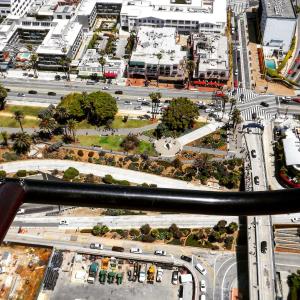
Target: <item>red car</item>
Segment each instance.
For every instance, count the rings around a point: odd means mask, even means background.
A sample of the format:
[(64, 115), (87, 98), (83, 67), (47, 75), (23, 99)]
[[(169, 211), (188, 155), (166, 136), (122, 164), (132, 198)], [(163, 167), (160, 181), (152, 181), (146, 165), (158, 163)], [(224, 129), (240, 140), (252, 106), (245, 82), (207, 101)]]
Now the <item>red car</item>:
[(299, 103), (300, 103), (300, 98), (293, 98), (292, 101)]
[(226, 95), (221, 91), (217, 91), (215, 94), (215, 96), (219, 97), (223, 97)]
[(238, 80), (234, 80), (234, 88), (238, 88)]

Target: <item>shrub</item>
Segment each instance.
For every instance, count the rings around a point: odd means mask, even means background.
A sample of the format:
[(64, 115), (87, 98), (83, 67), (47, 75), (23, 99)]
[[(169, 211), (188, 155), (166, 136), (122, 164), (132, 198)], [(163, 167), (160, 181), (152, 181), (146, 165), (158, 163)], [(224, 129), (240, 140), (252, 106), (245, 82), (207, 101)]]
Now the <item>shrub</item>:
[(98, 153), (99, 157), (101, 157), (105, 156), (105, 151), (99, 151)]
[(96, 236), (101, 235), (103, 235), (110, 231), (108, 227), (105, 225), (101, 226), (97, 225), (95, 226), (94, 226), (92, 230), (92, 234)]
[(89, 157), (88, 160), (89, 163), (93, 163), (93, 158), (91, 157)]
[(82, 229), (81, 228), (80, 233), (93, 233), (93, 230), (91, 229)]
[(179, 239), (183, 237), (184, 235), (180, 230), (176, 230), (178, 231), (173, 232), (173, 236), (174, 238)]
[(211, 249), (214, 250), (219, 250), (219, 246), (217, 245), (212, 245)]
[(224, 241), (224, 245), (227, 250), (231, 250), (232, 248), (232, 246), (234, 238), (231, 236), (227, 236)]
[(140, 142), (136, 135), (134, 135), (128, 134), (124, 139), (121, 144), (121, 147), (126, 151), (134, 150), (137, 146), (138, 147)]
[(130, 230), (129, 232), (130, 236), (136, 237), (140, 235), (140, 231), (137, 229), (133, 229), (135, 228), (131, 229)]
[(173, 232), (179, 231), (179, 229), (177, 225), (173, 223), (169, 228), (169, 232), (175, 233)]
[(149, 187), (149, 184), (148, 184), (144, 182), (144, 183), (141, 184), (142, 187)]
[(153, 188), (157, 188), (157, 184), (150, 184), (150, 187)]
[(94, 156), (94, 152), (92, 151), (91, 150), (88, 154), (88, 157), (92, 158)]
[(121, 181), (117, 181), (117, 184), (124, 186), (130, 186), (130, 182), (126, 180), (119, 180)]
[(151, 243), (155, 241), (155, 238), (150, 234), (146, 234), (148, 235), (143, 235), (142, 237), (142, 241), (145, 242)]
[(12, 152), (6, 152), (2, 154), (2, 158), (7, 161), (14, 161), (19, 160), (19, 156), (16, 153)]
[(79, 171), (76, 169), (72, 167), (70, 167), (64, 172), (63, 179), (66, 180), (72, 180), (79, 175)]
[(157, 229), (153, 229), (151, 232), (151, 236), (155, 238), (156, 239), (158, 239), (160, 234), (158, 230)]
[(25, 170), (19, 170), (16, 172), (16, 176), (19, 177), (26, 177), (27, 173), (27, 171)]
[(142, 225), (140, 229), (141, 233), (145, 235), (149, 234), (151, 230), (151, 228), (149, 224), (144, 224), (146, 225)]
[(114, 178), (109, 174), (108, 174), (104, 176), (102, 180), (104, 183), (109, 184), (113, 184), (114, 182)]
[(82, 150), (78, 150), (77, 154), (79, 155), (77, 156), (83, 157), (84, 155), (83, 151)]
[(0, 179), (2, 179), (6, 177), (6, 172), (4, 170), (0, 170)]

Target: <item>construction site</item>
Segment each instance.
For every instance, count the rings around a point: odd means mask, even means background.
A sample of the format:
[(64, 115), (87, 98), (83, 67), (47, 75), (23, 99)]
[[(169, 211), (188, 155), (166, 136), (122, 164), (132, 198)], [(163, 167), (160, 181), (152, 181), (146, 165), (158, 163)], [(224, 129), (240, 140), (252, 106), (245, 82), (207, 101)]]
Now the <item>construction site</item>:
[(2, 244), (0, 252), (0, 299), (21, 299), (32, 300), (37, 298), (39, 291), (52, 250), (49, 248), (43, 248), (31, 247), (13, 244)]

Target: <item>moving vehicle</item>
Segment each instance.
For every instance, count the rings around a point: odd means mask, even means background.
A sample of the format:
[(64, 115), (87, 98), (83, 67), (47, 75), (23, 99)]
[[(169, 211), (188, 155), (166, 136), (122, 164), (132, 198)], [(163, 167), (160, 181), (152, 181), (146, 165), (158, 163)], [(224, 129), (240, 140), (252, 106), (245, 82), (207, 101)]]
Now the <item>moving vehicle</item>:
[(292, 218), (291, 220), (293, 223), (300, 222), (300, 218), (296, 217)]
[(195, 265), (196, 270), (198, 270), (201, 274), (205, 276), (207, 273), (206, 269), (199, 263)]
[(256, 150), (252, 149), (254, 150), (251, 150), (251, 154), (252, 158), (256, 158)]
[(21, 208), (17, 211), (17, 214), (24, 214), (25, 213), (25, 209)]
[(156, 269), (155, 271), (155, 266), (152, 264), (149, 268), (147, 274), (147, 280), (148, 282), (153, 284), (154, 282), (155, 273)]
[(141, 105), (148, 106), (150, 106), (150, 102), (144, 99), (141, 103)]
[(192, 258), (189, 257), (184, 255), (181, 255), (181, 259), (185, 261), (190, 262), (192, 261)]
[(205, 113), (210, 113), (214, 112), (214, 109), (208, 108), (206, 110), (205, 108)]
[(173, 271), (172, 276), (172, 284), (177, 285), (178, 283), (178, 271)]
[(269, 107), (269, 104), (263, 101), (259, 104), (264, 107)]
[(59, 223), (59, 225), (69, 225), (69, 222), (66, 220), (61, 220)]
[(37, 91), (33, 90), (30, 90), (29, 89), (28, 94), (37, 94)]
[(260, 177), (256, 176), (254, 178), (254, 183), (257, 185), (259, 185), (259, 178)]
[(158, 267), (157, 271), (156, 280), (157, 282), (161, 282), (162, 280), (163, 273), (163, 269), (160, 267)]
[(267, 242), (266, 241), (262, 241), (261, 244), (261, 251), (262, 253), (266, 253), (267, 249)]
[(134, 110), (142, 110), (142, 107), (140, 106), (136, 106), (135, 105)]
[(224, 97), (225, 96), (224, 92), (220, 91), (216, 91), (215, 96), (218, 97)]
[(300, 98), (293, 98), (292, 101), (298, 103), (300, 103)]
[(238, 74), (238, 69), (236, 69), (234, 73), (235, 76), (239, 75)]
[(200, 291), (205, 293), (206, 291), (206, 284), (205, 280), (201, 280), (200, 283)]
[(90, 246), (91, 249), (96, 249), (103, 250), (103, 245), (101, 244), (95, 243), (91, 243)]
[(90, 266), (89, 271), (89, 276), (87, 280), (88, 283), (92, 283), (92, 285), (95, 281), (95, 277), (96, 278), (99, 267), (99, 264), (97, 262), (93, 262)]
[(18, 93), (17, 96), (20, 97), (25, 97), (25, 94), (23, 93)]
[(238, 88), (238, 80), (234, 80), (234, 88)]
[(142, 254), (142, 249), (138, 248), (131, 248), (130, 251), (131, 253)]
[(115, 95), (116, 94), (122, 95), (123, 93), (123, 91), (122, 90), (119, 90), (115, 91)]
[(106, 86), (105, 86), (101, 88), (103, 89), (101, 90), (108, 90), (110, 88)]
[(88, 80), (86, 84), (89, 85), (95, 85), (96, 82), (94, 81)]
[(112, 249), (112, 251), (120, 252), (124, 252), (125, 249), (122, 247), (117, 246), (113, 246)]
[(56, 93), (51, 91), (47, 93), (49, 94), (47, 95), (52, 96), (56, 96)]
[(132, 102), (128, 100), (125, 100), (124, 103), (126, 105), (132, 105)]
[(55, 80), (58, 81), (61, 79), (60, 75), (55, 75)]
[(167, 254), (167, 252), (163, 250), (155, 250), (154, 254), (157, 255), (162, 256), (166, 256)]

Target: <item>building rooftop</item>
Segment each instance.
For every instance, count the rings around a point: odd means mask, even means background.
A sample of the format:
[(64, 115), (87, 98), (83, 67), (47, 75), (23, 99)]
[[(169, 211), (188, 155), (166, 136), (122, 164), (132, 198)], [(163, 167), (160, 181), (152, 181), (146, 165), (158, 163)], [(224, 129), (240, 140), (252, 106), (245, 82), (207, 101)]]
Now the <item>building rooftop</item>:
[(296, 17), (294, 9), (291, 0), (262, 0), (266, 9), (266, 13), (268, 17), (277, 18), (290, 18), (295, 19)]
[(285, 133), (286, 137), (281, 141), (283, 141), (284, 151), (286, 163), (287, 166), (293, 165), (297, 165), (300, 166), (300, 128), (294, 128), (294, 130), (290, 129), (286, 130)]
[[(133, 52), (130, 61), (139, 62), (143, 62), (149, 64), (157, 64), (172, 65), (179, 64), (184, 61), (186, 55), (186, 51), (181, 51), (181, 45), (177, 44), (176, 41), (177, 37), (175, 28), (154, 28), (143, 26), (141, 26), (138, 33), (137, 38), (137, 47)], [(162, 53), (162, 57), (160, 61), (158, 61), (157, 54)]]

